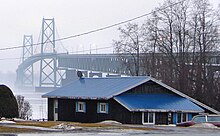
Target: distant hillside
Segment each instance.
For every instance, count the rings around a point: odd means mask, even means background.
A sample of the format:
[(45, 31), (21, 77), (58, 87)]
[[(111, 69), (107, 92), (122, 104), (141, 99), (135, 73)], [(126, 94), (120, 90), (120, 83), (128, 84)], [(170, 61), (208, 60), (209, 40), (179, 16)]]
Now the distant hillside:
[(12, 118), (13, 117), (18, 117), (18, 107), (16, 99), (12, 92), (8, 87), (4, 85), (0, 85), (0, 117)]

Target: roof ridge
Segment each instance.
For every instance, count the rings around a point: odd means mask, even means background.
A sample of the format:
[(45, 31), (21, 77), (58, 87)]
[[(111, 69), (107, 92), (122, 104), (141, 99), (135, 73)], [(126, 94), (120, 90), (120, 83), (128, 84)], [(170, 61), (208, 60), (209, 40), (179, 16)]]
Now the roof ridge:
[(96, 78), (92, 77), (84, 77), (81, 79), (114, 79), (127, 78), (144, 78), (145, 77), (146, 78), (150, 76), (126, 76), (124, 77), (94, 77)]
[(132, 88), (137, 86), (149, 80), (150, 78), (146, 76), (135, 76), (131, 77), (113, 77), (107, 78), (83, 78), (76, 80), (73, 81), (55, 90), (44, 95), (42, 96), (45, 97), (62, 97), (60, 96), (73, 97), (70, 95), (80, 96), (85, 95), (89, 95), (86, 97), (91, 97), (89, 96), (96, 97), (104, 97), (108, 99), (112, 97), (127, 91)]

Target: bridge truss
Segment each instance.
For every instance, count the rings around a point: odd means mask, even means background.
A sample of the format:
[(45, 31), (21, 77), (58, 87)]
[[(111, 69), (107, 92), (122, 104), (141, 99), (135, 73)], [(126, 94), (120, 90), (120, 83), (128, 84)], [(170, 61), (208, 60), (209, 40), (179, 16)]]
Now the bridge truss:
[[(54, 19), (43, 19), (42, 24), (41, 47), (41, 52), (38, 54), (33, 54), (33, 39), (31, 35), (25, 35), (23, 42), (23, 52), (22, 63), (18, 66), (17, 71), (17, 78), (16, 82), (17, 86), (21, 86), (54, 87), (58, 87), (62, 85), (62, 79), (66, 78), (66, 73), (72, 73), (67, 71), (75, 70), (96, 71), (106, 73), (111, 73), (123, 75), (131, 75), (130, 71), (134, 70), (136, 68), (127, 69), (123, 64), (132, 60), (131, 55), (126, 55), (126, 54), (122, 57), (120, 57), (116, 54), (60, 54), (56, 52), (55, 47), (55, 23)], [(212, 76), (213, 71), (220, 71), (220, 57), (219, 53), (215, 54), (211, 53), (209, 59), (212, 63), (211, 68), (212, 70), (210, 75)], [(40, 63), (40, 72), (36, 75), (40, 75), (39, 77), (34, 74), (34, 64), (38, 62)], [(157, 61), (160, 65), (161, 59), (165, 57), (161, 54), (157, 54), (158, 56)], [(37, 85), (34, 81), (35, 78), (39, 81)], [(147, 57), (152, 56), (149, 53)], [(146, 54), (143, 55), (146, 56)]]

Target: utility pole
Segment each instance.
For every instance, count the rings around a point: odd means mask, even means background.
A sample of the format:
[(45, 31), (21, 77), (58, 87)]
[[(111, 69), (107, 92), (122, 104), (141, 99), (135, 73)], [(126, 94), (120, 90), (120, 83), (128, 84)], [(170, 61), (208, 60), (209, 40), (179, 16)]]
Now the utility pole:
[(137, 54), (136, 52), (137, 57), (137, 61), (135, 69), (136, 73), (136, 76), (139, 76), (140, 71), (139, 73), (140, 69), (140, 51), (139, 47), (140, 49), (139, 45), (138, 36), (137, 38), (137, 42), (133, 43), (137, 46)]

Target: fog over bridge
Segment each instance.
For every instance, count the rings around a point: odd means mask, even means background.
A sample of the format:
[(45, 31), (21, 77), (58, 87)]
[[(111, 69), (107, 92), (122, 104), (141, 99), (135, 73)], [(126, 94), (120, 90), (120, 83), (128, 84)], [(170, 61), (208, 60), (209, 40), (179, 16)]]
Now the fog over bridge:
[(122, 57), (121, 59), (115, 54), (78, 54), (58, 53), (55, 49), (55, 41), (56, 43), (55, 34), (55, 23), (54, 19), (43, 19), (42, 23), (41, 42), (39, 45), (41, 46), (40, 53), (34, 54), (33, 51), (33, 39), (32, 35), (24, 35), (23, 42), (23, 46), (22, 63), (18, 66), (17, 70), (17, 74), (16, 85), (19, 87), (29, 86), (44, 87), (58, 87), (62, 85), (62, 80), (68, 77), (70, 77), (73, 75), (67, 75), (73, 71), (82, 70), (85, 75), (89, 77), (95, 76), (102, 76), (102, 73), (107, 73), (110, 77), (109, 73), (117, 75), (114, 76), (119, 76), (118, 74), (127, 74), (130, 72), (121, 66), (122, 62)]
[[(91, 77), (96, 76), (101, 77), (105, 72), (109, 76), (131, 75), (129, 69), (123, 66), (123, 63), (130, 61), (133, 57), (130, 55), (125, 55), (119, 58), (117, 54), (80, 54), (58, 53), (55, 49), (55, 42), (57, 41), (55, 38), (55, 24), (54, 19), (43, 19), (42, 24), (41, 41), (40, 45), (41, 49), (40, 53), (34, 54), (33, 51), (33, 40), (32, 35), (25, 35), (23, 41), (23, 48), (22, 63), (18, 66), (17, 70), (17, 74), (16, 85), (19, 87), (25, 87), (25, 86), (42, 88), (47, 87), (60, 87), (65, 79), (72, 78), (77, 70), (81, 70), (84, 74), (85, 77)], [(211, 64), (210, 76), (213, 76), (214, 72), (220, 75), (220, 53), (216, 52), (217, 53), (208, 53), (209, 58), (208, 58), (212, 65)], [(163, 54), (156, 54), (158, 63), (164, 58)], [(151, 54), (146, 55), (146, 54), (142, 56), (145, 56), (151, 57)]]

